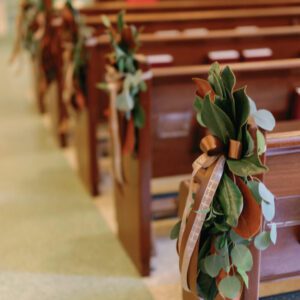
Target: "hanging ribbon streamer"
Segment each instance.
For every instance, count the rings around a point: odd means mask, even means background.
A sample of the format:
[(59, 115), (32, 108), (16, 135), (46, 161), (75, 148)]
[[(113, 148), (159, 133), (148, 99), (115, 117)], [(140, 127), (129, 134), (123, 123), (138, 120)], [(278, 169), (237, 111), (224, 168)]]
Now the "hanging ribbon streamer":
[[(197, 275), (197, 261), (200, 236), (203, 225), (208, 211), (211, 205), (224, 171), (224, 167), (226, 159), (223, 154), (224, 150), (223, 144), (215, 136), (209, 135), (201, 139), (200, 148), (204, 153), (197, 159), (193, 162), (193, 171), (191, 177), (188, 194), (182, 219), (178, 242), (178, 249), (180, 260), (181, 282), (184, 290), (188, 292), (192, 292), (197, 296), (197, 289), (196, 285)], [(234, 140), (230, 140), (229, 145), (228, 156), (234, 159), (238, 159), (241, 154), (241, 146), (240, 142)], [(193, 197), (195, 190), (195, 181), (197, 181), (198, 190), (194, 201)]]

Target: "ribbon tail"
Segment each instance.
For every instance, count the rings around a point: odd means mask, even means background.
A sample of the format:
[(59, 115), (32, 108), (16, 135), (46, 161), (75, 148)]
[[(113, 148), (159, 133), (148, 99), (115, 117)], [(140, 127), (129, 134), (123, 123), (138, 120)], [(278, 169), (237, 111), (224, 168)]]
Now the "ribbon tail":
[(116, 106), (117, 91), (117, 87), (116, 86), (112, 84), (110, 87), (110, 119), (109, 117), (110, 123), (110, 127), (112, 140), (113, 150), (113, 168), (116, 180), (120, 185), (124, 182), (122, 166), (121, 151), (121, 146), (119, 132), (119, 127), (118, 116)]
[[(201, 232), (206, 216), (206, 212), (210, 207), (224, 171), (225, 157), (223, 156), (213, 157), (216, 162), (212, 160), (210, 166), (206, 166), (207, 162), (203, 159), (202, 165), (199, 164), (198, 168), (194, 168), (192, 179), (201, 168), (204, 169), (204, 177), (196, 196), (194, 204), (192, 199), (187, 199), (186, 207), (187, 211), (191, 211), (191, 202), (193, 211), (198, 211), (198, 213), (190, 213), (186, 219), (186, 223), (183, 227), (183, 232), (180, 238), (179, 248), (181, 279), (183, 289), (188, 292), (192, 292), (197, 296), (197, 286), (196, 282), (197, 278), (197, 258), (196, 260), (198, 254), (199, 242)], [(189, 192), (189, 197), (191, 197), (192, 191)]]

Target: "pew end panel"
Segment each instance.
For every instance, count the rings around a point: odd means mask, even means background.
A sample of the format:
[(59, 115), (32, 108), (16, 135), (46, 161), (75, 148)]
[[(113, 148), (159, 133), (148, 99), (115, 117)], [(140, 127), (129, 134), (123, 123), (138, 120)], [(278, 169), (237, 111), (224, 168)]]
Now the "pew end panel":
[[(151, 236), (151, 197), (150, 193), (151, 167), (151, 138), (150, 140), (151, 124), (150, 118), (151, 110), (151, 103), (149, 100), (149, 95), (151, 92), (151, 84), (147, 82), (148, 87), (147, 91), (140, 94), (140, 98), (141, 104), (145, 112), (146, 122), (144, 127), (138, 131), (138, 148), (136, 154), (122, 153), (122, 166), (124, 178), (124, 183), (121, 184), (114, 180), (115, 190), (115, 203), (119, 237), (125, 249), (131, 258), (139, 272), (143, 276), (148, 276), (150, 273), (150, 262), (152, 249)], [(124, 139), (124, 133), (126, 126), (126, 122), (120, 122), (120, 140)]]

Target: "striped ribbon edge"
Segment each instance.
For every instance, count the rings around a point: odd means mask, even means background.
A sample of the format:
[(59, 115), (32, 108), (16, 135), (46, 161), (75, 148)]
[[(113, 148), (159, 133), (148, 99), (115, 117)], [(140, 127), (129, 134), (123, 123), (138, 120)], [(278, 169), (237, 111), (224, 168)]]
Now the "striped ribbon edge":
[[(185, 291), (190, 292), (190, 288), (188, 284), (188, 271), (192, 255), (198, 240), (200, 236), (201, 230), (206, 216), (206, 212), (197, 214), (191, 230), (189, 234), (186, 246), (184, 250), (182, 263), (181, 274), (181, 280), (182, 286)], [(214, 196), (219, 184), (223, 173), (225, 161), (224, 155), (219, 157), (214, 157), (218, 160), (206, 187), (202, 198), (200, 202), (199, 208), (195, 208), (195, 210), (205, 211), (209, 208), (212, 202)], [(189, 211), (191, 206), (192, 200), (192, 191), (190, 188), (185, 210)], [(195, 170), (199, 170), (201, 168), (200, 159), (199, 164), (197, 168), (193, 169), (192, 178), (198, 173)], [(181, 240), (186, 225), (183, 225), (184, 228), (182, 232), (180, 230)], [(189, 186), (192, 187), (193, 183)], [(184, 221), (186, 222), (186, 218)], [(203, 160), (202, 165), (203, 167)]]

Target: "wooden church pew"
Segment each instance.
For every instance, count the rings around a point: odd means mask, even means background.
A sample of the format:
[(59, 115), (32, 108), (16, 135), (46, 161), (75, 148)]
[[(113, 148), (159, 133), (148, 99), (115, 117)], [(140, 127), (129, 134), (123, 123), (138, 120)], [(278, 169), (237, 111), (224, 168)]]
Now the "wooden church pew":
[[(175, 59), (171, 64), (175, 66), (184, 65), (194, 65), (207, 63), (207, 53), (211, 50), (221, 50), (232, 49), (232, 45), (236, 50), (259, 48), (268, 46), (273, 50), (273, 59), (297, 57), (300, 52), (300, 48), (295, 37), (300, 34), (300, 26), (288, 27), (261, 28), (247, 34), (234, 30), (224, 30), (212, 31), (208, 34), (203, 36), (192, 36), (181, 34), (178, 36), (158, 36), (151, 34), (141, 34), (142, 47), (141, 52), (147, 55), (154, 54), (169, 54)], [(84, 180), (92, 194), (97, 194), (99, 173), (97, 159), (97, 142), (96, 137), (99, 118), (104, 120), (108, 105), (108, 100), (105, 93), (95, 88), (96, 84), (104, 80), (104, 76), (105, 54), (110, 51), (109, 44), (107, 38), (103, 37), (97, 43), (86, 47), (89, 53), (90, 61), (88, 68), (88, 105), (84, 113), (85, 117), (76, 120), (77, 134), (83, 135), (78, 139), (90, 142), (87, 144), (81, 143), (77, 149), (81, 176)], [(90, 126), (94, 127), (88, 130), (89, 134), (88, 140), (85, 132)], [(286, 47), (282, 47), (283, 43), (290, 46)], [(89, 157), (89, 159), (80, 159), (83, 157)]]
[[(197, 76), (205, 77), (210, 66), (197, 66), (193, 67), (173, 67), (153, 70), (154, 75), (149, 85), (148, 92), (142, 95), (142, 102), (145, 107), (147, 123), (145, 127), (141, 130), (139, 152), (135, 161), (129, 156), (123, 156), (123, 166), (125, 177), (129, 181), (123, 186), (116, 185), (116, 202), (117, 218), (119, 226), (119, 237), (141, 274), (146, 275), (150, 273), (150, 251), (149, 247), (150, 239), (151, 205), (150, 182), (152, 178), (186, 174), (190, 173), (193, 160), (199, 155), (198, 148), (201, 132), (194, 120), (193, 104), (195, 87), (190, 78)], [(255, 99), (259, 107), (263, 107), (272, 111), (278, 120), (288, 119), (287, 113), (291, 94), (293, 89), (300, 84), (300, 59), (288, 60), (252, 63), (237, 63), (231, 65), (237, 76), (240, 87), (246, 83), (248, 87), (248, 94)]]
[(139, 13), (139, 14), (151, 12), (163, 12), (184, 11), (199, 10), (197, 11), (206, 10), (227, 9), (250, 8), (282, 7), (296, 6), (300, 5), (300, 0), (271, 0), (273, 1), (266, 0), (246, 2), (240, 0), (222, 1), (218, 0), (208, 1), (189, 0), (185, 1), (177, 1), (171, 0), (169, 1), (160, 1), (152, 3), (133, 3), (122, 1), (104, 2), (100, 1), (87, 5), (81, 4), (76, 7), (80, 10), (80, 13), (88, 15), (101, 14), (114, 14), (121, 10), (124, 10), (128, 13)]
[[(244, 300), (254, 300), (259, 298), (259, 294), (260, 287), (270, 283), (277, 284), (281, 281), (284, 282), (292, 278), (300, 278), (300, 263), (298, 257), (300, 233), (300, 211), (299, 207), (300, 195), (300, 188), (299, 184), (300, 176), (299, 170), (300, 164), (300, 121), (293, 121), (279, 122), (276, 127), (273, 133), (267, 134), (267, 148), (268, 146), (266, 161), (270, 170), (264, 177), (264, 181), (268, 187), (274, 194), (276, 198), (276, 214), (273, 222), (277, 224), (277, 243), (266, 250), (261, 252), (252, 247), (252, 253), (254, 260), (254, 266), (252, 270), (249, 274), (249, 289), (245, 289), (241, 299)], [(197, 300), (197, 298), (189, 294), (183, 293), (183, 300)], [(270, 295), (273, 293), (271, 287)]]
[[(126, 22), (130, 24), (135, 24), (137, 27), (144, 26), (144, 32), (152, 32), (166, 30), (183, 30), (189, 28), (223, 29), (230, 28), (234, 28), (238, 26), (256, 26), (260, 27), (277, 26), (292, 25), (299, 24), (300, 14), (300, 7), (276, 7), (261, 9), (254, 8), (231, 10), (225, 10), (203, 11), (199, 12), (195, 11), (183, 12), (158, 13), (136, 14), (127, 14), (125, 17)], [(99, 31), (103, 31), (102, 16), (87, 16), (83, 19), (88, 26), (94, 26), (98, 27)], [(116, 15), (108, 15), (108, 16), (112, 22), (116, 22)]]

